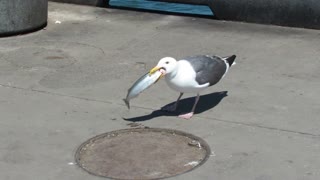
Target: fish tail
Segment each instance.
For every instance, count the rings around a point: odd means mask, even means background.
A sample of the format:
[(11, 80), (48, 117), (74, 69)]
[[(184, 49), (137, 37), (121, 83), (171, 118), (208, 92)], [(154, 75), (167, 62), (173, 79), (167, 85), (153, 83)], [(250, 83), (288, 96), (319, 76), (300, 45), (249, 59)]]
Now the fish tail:
[(130, 109), (130, 105), (128, 100), (127, 99), (123, 99), (123, 100), (125, 103), (128, 109)]

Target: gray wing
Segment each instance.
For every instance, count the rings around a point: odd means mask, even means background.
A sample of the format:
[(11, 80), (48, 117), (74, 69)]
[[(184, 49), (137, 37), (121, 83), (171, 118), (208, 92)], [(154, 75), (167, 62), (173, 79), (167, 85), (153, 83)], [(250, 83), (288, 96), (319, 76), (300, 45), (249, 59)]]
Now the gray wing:
[(182, 59), (188, 61), (193, 67), (193, 68), (196, 72), (196, 81), (201, 85), (207, 83), (211, 84), (209, 85), (211, 86), (217, 83), (223, 76), (226, 73), (227, 67), (226, 63), (220, 57), (214, 56), (206, 56), (203, 55), (199, 56), (195, 56), (189, 57)]

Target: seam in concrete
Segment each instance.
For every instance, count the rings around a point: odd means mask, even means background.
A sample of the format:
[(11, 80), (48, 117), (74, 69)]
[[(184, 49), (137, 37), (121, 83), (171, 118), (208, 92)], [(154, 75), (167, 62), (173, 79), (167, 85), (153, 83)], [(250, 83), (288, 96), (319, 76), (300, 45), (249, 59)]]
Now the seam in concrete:
[[(222, 122), (231, 124), (235, 124), (244, 126), (258, 128), (276, 131), (290, 133), (298, 134), (299, 135), (315, 137), (320, 137), (320, 135), (318, 134), (309, 133), (300, 131), (297, 131), (279, 128), (273, 127), (264, 126), (260, 125), (256, 125), (247, 123), (238, 122), (227, 120), (220, 119), (216, 118), (210, 118), (197, 115), (198, 118), (207, 119)], [(0, 87), (2, 87), (16, 89), (20, 90), (33, 92), (45, 94), (55, 96), (65, 97), (94, 102), (97, 102), (109, 104), (113, 104), (121, 106), (125, 106), (124, 104), (114, 103), (110, 101), (105, 101), (87, 98), (69, 95), (51, 92), (43, 90), (39, 90), (33, 89), (24, 88), (16, 86), (1, 84), (0, 83)], [(158, 109), (149, 108), (140, 106), (131, 106), (133, 107), (141, 109), (150, 110), (154, 111)]]
[(223, 122), (232, 124), (236, 124), (246, 126), (252, 127), (265, 129), (277, 131), (291, 133), (302, 135), (304, 135), (316, 137), (320, 137), (320, 135), (316, 134), (309, 133), (305, 132), (291, 130), (279, 128), (273, 127), (264, 126), (260, 125), (256, 125), (247, 123), (237, 122), (226, 120), (225, 120), (214, 118), (201, 117), (201, 118), (206, 119), (207, 119)]
[[(316, 134), (304, 132), (291, 130), (279, 128), (274, 127), (270, 127), (266, 126), (258, 125), (247, 123), (238, 122), (227, 120), (215, 118), (210, 118), (199, 115), (196, 116), (199, 118), (211, 120), (227, 123), (234, 124), (251, 127), (266, 129), (271, 130), (283, 132), (292, 133), (296, 134), (309, 136), (316, 137), (320, 137), (320, 134)], [(155, 111), (157, 109), (148, 108), (139, 106), (131, 105), (131, 107), (139, 108), (140, 109), (151, 110)], [(120, 104), (118, 105), (125, 106), (121, 104)]]
[(69, 95), (57, 93), (50, 92), (48, 91), (32, 89), (24, 88), (10, 85), (0, 84), (0, 87), (3, 87), (8, 88), (21, 90), (26, 91), (35, 92), (45, 94), (56, 96), (72, 98), (83, 100), (95, 102), (105, 103), (108, 104), (116, 104), (109, 101), (105, 101), (92, 99), (81, 97)]
[[(56, 41), (52, 40), (48, 40), (46, 41), (37, 41), (36, 44), (43, 43), (55, 43), (59, 42), (60, 43), (71, 44), (75, 44), (79, 45), (86, 46), (98, 49), (102, 52), (105, 57), (106, 53), (105, 52), (101, 47), (86, 43), (74, 41), (62, 41), (60, 40)], [(30, 47), (40, 47), (38, 46), (27, 46)]]

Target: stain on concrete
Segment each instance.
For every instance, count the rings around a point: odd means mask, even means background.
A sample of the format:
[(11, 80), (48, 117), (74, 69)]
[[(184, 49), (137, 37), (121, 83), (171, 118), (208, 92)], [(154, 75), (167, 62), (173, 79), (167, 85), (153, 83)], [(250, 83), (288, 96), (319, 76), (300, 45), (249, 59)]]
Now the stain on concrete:
[(10, 164), (27, 164), (33, 160), (34, 158), (28, 151), (25, 147), (25, 145), (21, 142), (16, 141), (9, 144), (5, 148), (6, 151), (0, 157), (0, 162), (4, 162)]
[(71, 65), (75, 63), (76, 59), (70, 55), (67, 51), (64, 51), (59, 49), (55, 49), (40, 47), (22, 47), (18, 49), (10, 52), (9, 52), (4, 55), (4, 59), (8, 62), (12, 64), (12, 66), (15, 66), (19, 68), (26, 69), (36, 68), (43, 67), (50, 69), (57, 69), (66, 67)]
[[(68, 88), (75, 88), (88, 86), (93, 85), (99, 83), (103, 83), (110, 80), (119, 78), (118, 76), (124, 73), (128, 70), (125, 68), (118, 68), (126, 65), (119, 63), (117, 58), (111, 56), (107, 56), (103, 49), (87, 44), (75, 42), (51, 41), (47, 42), (37, 42), (38, 45), (61, 47), (59, 48), (70, 55), (69, 56), (76, 60), (76, 62), (64, 67), (60, 68), (56, 68), (52, 71), (39, 80), (39, 84), (47, 88), (53, 89)], [(64, 61), (65, 59), (63, 55), (46, 55), (43, 61), (51, 61), (55, 62)]]

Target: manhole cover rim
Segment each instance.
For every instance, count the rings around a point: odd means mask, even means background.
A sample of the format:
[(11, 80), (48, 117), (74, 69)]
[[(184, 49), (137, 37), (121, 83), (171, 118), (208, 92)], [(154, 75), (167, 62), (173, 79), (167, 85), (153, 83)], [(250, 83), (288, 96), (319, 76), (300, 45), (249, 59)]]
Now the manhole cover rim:
[(210, 146), (201, 138), (192, 134), (178, 130), (174, 129), (164, 128), (152, 128), (146, 127), (140, 128), (133, 128), (121, 129), (108, 132), (100, 134), (88, 139), (79, 146), (76, 151), (74, 156), (76, 164), (81, 169), (90, 174), (98, 177), (114, 179), (121, 180), (133, 180), (131, 179), (123, 179), (110, 176), (107, 176), (94, 173), (84, 167), (81, 163), (80, 156), (81, 156), (81, 152), (85, 146), (97, 140), (112, 135), (110, 136), (115, 136), (118, 134), (132, 132), (142, 132), (142, 131), (146, 132), (150, 131), (151, 132), (163, 132), (187, 137), (194, 140), (198, 141), (203, 149), (205, 150), (205, 154), (203, 159), (195, 166), (187, 170), (180, 173), (167, 176), (158, 178), (153, 178), (145, 179), (143, 180), (164, 179), (172, 177), (173, 177), (187, 173), (196, 169), (202, 165), (210, 158), (211, 152)]

